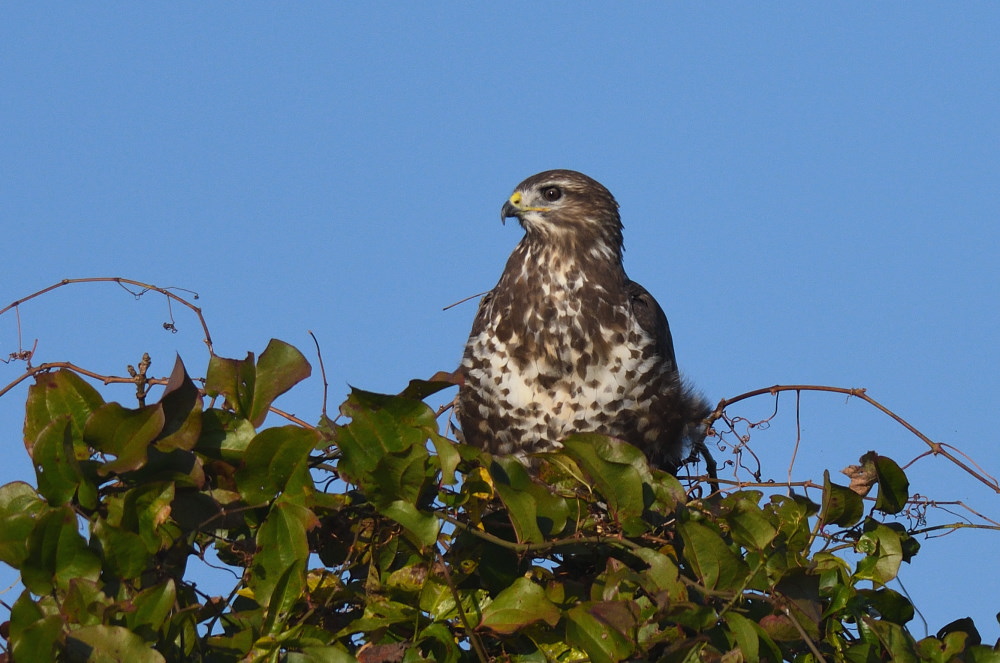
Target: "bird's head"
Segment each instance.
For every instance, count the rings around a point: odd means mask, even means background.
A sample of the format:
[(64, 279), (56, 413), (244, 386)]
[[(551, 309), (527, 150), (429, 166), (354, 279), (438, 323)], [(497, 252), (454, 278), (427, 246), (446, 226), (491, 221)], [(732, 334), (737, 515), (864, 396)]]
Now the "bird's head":
[(500, 219), (517, 218), (530, 240), (545, 242), (567, 242), (580, 247), (591, 247), (599, 243), (621, 256), (622, 226), (617, 203), (611, 193), (597, 181), (579, 172), (568, 170), (550, 170), (532, 176), (520, 183), (502, 207)]

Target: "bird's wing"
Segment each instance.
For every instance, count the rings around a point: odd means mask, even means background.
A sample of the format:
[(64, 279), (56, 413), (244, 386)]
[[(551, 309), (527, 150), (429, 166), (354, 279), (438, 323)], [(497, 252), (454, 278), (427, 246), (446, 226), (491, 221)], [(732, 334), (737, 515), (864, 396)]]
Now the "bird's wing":
[(677, 370), (677, 364), (667, 317), (653, 296), (641, 285), (633, 281), (628, 281), (626, 286), (632, 305), (633, 313), (641, 328), (648, 334), (654, 338), (658, 352), (664, 359), (669, 360), (674, 369)]

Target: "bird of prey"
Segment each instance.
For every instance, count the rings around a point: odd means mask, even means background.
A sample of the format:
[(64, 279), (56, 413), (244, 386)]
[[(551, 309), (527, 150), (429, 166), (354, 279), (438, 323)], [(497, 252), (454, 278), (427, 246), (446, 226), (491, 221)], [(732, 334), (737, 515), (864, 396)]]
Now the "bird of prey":
[(457, 398), (456, 413), (464, 441), (494, 453), (520, 456), (559, 448), (561, 439), (574, 432), (596, 432), (620, 438), (643, 450), (652, 465), (675, 473), (691, 444), (702, 440), (701, 423), (711, 410), (706, 400), (684, 384), (679, 375), (667, 318), (651, 294), (626, 276), (622, 263), (623, 252), (622, 225), (616, 200), (604, 186), (584, 174), (569, 170), (550, 170), (525, 179), (503, 205), (500, 219), (517, 218), (526, 233), (508, 260), (498, 284), (480, 302), (462, 362), (463, 383)]

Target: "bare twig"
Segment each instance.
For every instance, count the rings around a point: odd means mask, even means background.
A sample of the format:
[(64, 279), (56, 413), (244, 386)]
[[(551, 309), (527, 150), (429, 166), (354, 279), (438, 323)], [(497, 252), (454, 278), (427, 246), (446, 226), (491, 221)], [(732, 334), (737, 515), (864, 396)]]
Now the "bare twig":
[(320, 346), (315, 335), (311, 330), (307, 330), (315, 345), (323, 384), (323, 389), (322, 408), (321, 412), (323, 419), (327, 419), (328, 389), (328, 383), (324, 363)]
[(763, 394), (776, 394), (786, 391), (818, 391), (845, 394), (862, 400), (894, 420), (930, 447), (930, 453), (944, 457), (995, 492), (1000, 493), (1000, 482), (994, 477), (985, 472), (979, 473), (946, 449), (952, 447), (932, 440), (903, 418), (878, 401), (867, 395), (865, 388), (849, 388), (815, 385), (775, 385), (771, 387), (754, 390), (729, 399), (723, 399), (709, 418), (712, 422), (725, 417), (725, 409), (732, 404)]
[[(176, 301), (193, 311), (200, 321), (204, 334), (204, 341), (210, 353), (214, 355), (211, 335), (201, 309), (182, 297), (175, 294), (170, 290), (181, 290), (191, 293), (194, 299), (198, 299), (198, 294), (192, 291), (176, 287), (162, 287), (133, 280), (119, 277), (90, 277), (75, 279), (65, 279), (61, 281), (13, 302), (0, 311), (0, 316), (12, 309), (18, 312), (21, 304), (54, 290), (68, 285), (84, 283), (111, 282), (116, 283), (138, 299), (148, 291), (154, 291), (162, 294), (167, 298), (170, 321), (163, 326), (170, 331), (176, 331), (170, 305), (171, 301)], [(128, 288), (129, 284), (142, 290), (135, 291)], [(21, 342), (20, 335), (20, 321), (18, 325), (19, 335), (19, 347)]]

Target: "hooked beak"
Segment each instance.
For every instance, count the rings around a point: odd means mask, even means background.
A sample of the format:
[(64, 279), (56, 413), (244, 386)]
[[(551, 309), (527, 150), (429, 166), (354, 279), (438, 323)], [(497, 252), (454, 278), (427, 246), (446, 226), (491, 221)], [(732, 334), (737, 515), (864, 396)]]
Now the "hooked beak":
[(505, 224), (506, 218), (514, 218), (519, 216), (520, 211), (508, 199), (502, 207), (500, 215), (502, 224)]

